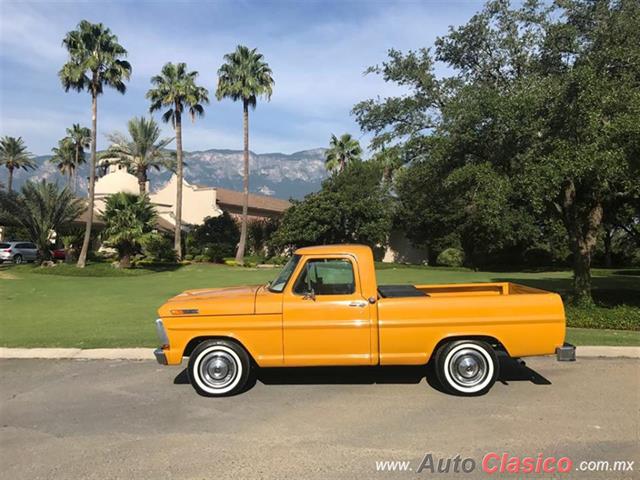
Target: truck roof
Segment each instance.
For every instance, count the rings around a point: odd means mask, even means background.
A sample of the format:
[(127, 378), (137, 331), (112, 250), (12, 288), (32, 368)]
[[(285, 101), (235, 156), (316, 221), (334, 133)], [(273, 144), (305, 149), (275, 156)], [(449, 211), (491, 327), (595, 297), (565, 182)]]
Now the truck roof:
[(304, 247), (297, 250), (293, 253), (303, 255), (312, 255), (319, 254), (317, 255), (338, 254), (351, 254), (356, 256), (365, 255), (371, 255), (371, 250), (369, 246), (357, 244), (336, 244), (334, 245), (327, 245)]

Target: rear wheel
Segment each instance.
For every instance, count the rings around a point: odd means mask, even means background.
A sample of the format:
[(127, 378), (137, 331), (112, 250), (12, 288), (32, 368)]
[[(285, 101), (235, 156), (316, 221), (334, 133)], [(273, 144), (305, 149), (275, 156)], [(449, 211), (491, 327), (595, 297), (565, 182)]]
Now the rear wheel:
[(190, 355), (188, 369), (189, 377), (192, 385), (199, 394), (206, 396), (226, 396), (238, 393), (246, 386), (249, 378), (251, 365), (249, 356), (243, 348), (234, 342), (226, 340), (209, 340), (201, 343)]
[(15, 264), (22, 264), (24, 260), (22, 256), (23, 255), (18, 254), (14, 256), (13, 260)]
[(497, 379), (499, 366), (496, 354), (490, 345), (483, 341), (469, 340), (460, 340), (447, 343), (440, 348), (436, 355), (436, 369), (438, 378), (443, 387), (453, 394), (471, 396), (482, 395), (489, 391)]

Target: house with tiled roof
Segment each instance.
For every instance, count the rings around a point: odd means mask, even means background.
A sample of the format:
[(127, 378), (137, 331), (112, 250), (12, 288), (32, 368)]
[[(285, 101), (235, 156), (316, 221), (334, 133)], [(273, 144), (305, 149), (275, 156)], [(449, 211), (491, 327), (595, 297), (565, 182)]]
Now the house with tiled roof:
[[(203, 223), (205, 218), (219, 216), (225, 211), (239, 219), (242, 213), (243, 199), (243, 193), (228, 189), (191, 184), (183, 179), (182, 190), (182, 224), (187, 225), (198, 225)], [(122, 191), (137, 194), (139, 190), (138, 181), (136, 177), (127, 172), (126, 168), (116, 164), (108, 165), (107, 174), (96, 179), (95, 189), (96, 207), (96, 214), (104, 209), (104, 200), (107, 195)], [(149, 194), (150, 200), (154, 205), (158, 214), (158, 227), (164, 230), (175, 228), (175, 209), (177, 185), (177, 176), (173, 174), (167, 183)], [(264, 195), (253, 194), (249, 194), (248, 214), (250, 220), (268, 219), (281, 216), (290, 205), (289, 201)]]

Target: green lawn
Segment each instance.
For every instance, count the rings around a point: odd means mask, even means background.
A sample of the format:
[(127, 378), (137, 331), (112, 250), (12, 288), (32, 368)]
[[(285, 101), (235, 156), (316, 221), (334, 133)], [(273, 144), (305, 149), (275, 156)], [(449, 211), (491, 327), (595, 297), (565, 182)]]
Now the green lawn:
[(640, 346), (640, 331), (632, 331), (601, 329), (569, 328), (567, 334), (567, 341), (575, 345), (596, 345), (619, 346)]
[[(204, 264), (194, 264), (167, 271), (136, 270), (123, 272), (98, 264), (79, 271), (72, 266), (42, 271), (31, 265), (0, 267), (0, 346), (17, 347), (113, 347), (154, 346), (156, 342), (153, 324), (158, 306), (166, 299), (186, 289), (264, 283), (274, 277), (276, 270), (243, 268)], [(640, 345), (640, 275), (632, 270), (595, 270), (594, 275), (594, 295), (600, 306), (587, 311), (569, 306), (566, 313), (573, 325), (580, 326), (609, 322), (609, 318), (630, 331), (624, 332), (571, 329), (568, 340), (580, 344)], [(546, 272), (478, 272), (462, 269), (396, 266), (383, 265), (378, 272), (379, 283), (442, 283), (496, 281), (511, 281), (565, 293), (571, 288), (570, 273), (562, 271)]]

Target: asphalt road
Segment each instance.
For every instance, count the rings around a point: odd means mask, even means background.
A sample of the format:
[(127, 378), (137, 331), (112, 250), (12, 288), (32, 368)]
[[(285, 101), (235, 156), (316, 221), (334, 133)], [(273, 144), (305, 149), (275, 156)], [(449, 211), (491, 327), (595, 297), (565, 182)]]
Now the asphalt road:
[[(568, 456), (574, 464), (571, 473), (556, 475), (560, 478), (635, 478), (640, 470), (640, 360), (588, 359), (562, 364), (550, 358), (528, 359), (526, 368), (508, 365), (502, 379), (486, 396), (473, 398), (453, 397), (440, 392), (425, 381), (419, 368), (266, 370), (252, 389), (236, 397), (213, 399), (197, 396), (178, 367), (163, 367), (147, 361), (0, 360), (0, 477), (4, 479), (213, 478), (343, 479), (412, 478), (489, 478), (479, 470), (483, 456), (490, 452), (527, 456)], [(434, 460), (457, 455), (474, 460), (477, 468), (471, 473), (432, 474), (429, 469), (415, 472), (428, 452)], [(634, 472), (577, 473), (578, 462), (592, 460), (634, 460)], [(411, 461), (412, 472), (376, 472), (376, 461)]]

